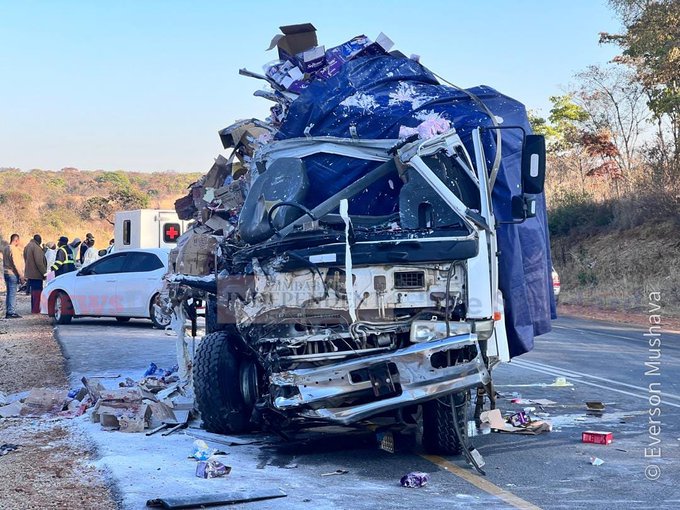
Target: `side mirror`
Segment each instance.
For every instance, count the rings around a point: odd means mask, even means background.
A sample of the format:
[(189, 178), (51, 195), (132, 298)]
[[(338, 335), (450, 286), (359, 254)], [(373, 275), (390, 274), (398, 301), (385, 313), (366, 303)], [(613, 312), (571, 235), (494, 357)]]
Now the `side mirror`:
[(513, 196), (511, 202), (512, 215), (514, 219), (522, 221), (528, 218), (532, 218), (536, 216), (536, 201), (535, 197), (524, 195), (522, 196)]
[(546, 154), (545, 137), (542, 135), (527, 135), (523, 146), (521, 168), (523, 191), (527, 194), (538, 194), (543, 193), (546, 168)]
[(102, 249), (98, 251), (98, 255), (99, 257), (103, 257), (103, 256), (107, 255), (107, 251), (106, 249)]

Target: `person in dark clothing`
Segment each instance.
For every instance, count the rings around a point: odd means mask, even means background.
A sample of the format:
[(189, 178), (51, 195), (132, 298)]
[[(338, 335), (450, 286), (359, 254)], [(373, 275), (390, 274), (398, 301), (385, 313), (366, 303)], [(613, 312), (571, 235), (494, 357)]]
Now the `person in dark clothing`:
[(40, 302), (43, 285), (44, 276), (47, 270), (46, 258), (41, 246), (42, 240), (41, 236), (36, 234), (30, 242), (26, 246), (23, 253), (25, 264), (25, 277), (28, 281), (28, 285), (31, 292), (31, 313), (36, 314), (40, 313)]
[(94, 237), (92, 233), (87, 233), (85, 240), (80, 246), (78, 260), (82, 266), (84, 262), (85, 254), (91, 245), (90, 244), (90, 240), (94, 245)]
[(76, 270), (73, 253), (69, 246), (67, 237), (63, 236), (59, 238), (56, 260), (51, 268), (55, 273), (55, 277)]

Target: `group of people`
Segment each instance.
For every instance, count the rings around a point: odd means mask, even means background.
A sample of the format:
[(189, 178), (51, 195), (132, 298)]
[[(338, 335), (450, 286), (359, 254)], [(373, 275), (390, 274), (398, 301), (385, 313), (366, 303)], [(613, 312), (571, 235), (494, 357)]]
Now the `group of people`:
[(16, 309), (16, 296), (20, 285), (26, 283), (31, 296), (31, 313), (40, 313), (40, 302), (44, 280), (70, 272), (94, 262), (99, 256), (97, 251), (94, 247), (95, 241), (93, 234), (88, 233), (83, 243), (78, 237), (70, 242), (66, 236), (60, 237), (57, 244), (53, 243), (47, 243), (43, 246), (41, 236), (37, 234), (26, 244), (22, 251), (20, 247), (20, 237), (17, 233), (11, 235), (9, 244), (3, 249), (3, 270), (6, 289), (6, 311), (5, 318), (21, 318)]

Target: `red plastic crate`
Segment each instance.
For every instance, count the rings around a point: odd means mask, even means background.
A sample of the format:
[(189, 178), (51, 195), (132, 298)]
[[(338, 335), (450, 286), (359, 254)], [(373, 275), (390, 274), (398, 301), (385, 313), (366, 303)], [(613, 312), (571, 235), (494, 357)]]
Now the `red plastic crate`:
[(613, 432), (597, 431), (582, 431), (582, 443), (589, 443), (607, 445), (612, 443), (613, 439)]

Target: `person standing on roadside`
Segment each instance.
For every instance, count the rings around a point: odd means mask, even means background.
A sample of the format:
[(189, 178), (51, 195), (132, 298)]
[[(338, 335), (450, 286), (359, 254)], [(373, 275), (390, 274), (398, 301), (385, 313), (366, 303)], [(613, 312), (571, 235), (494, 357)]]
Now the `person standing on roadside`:
[(51, 268), (55, 273), (55, 277), (75, 270), (75, 265), (73, 257), (73, 253), (69, 246), (68, 238), (64, 236), (59, 238), (57, 252), (55, 261)]
[(74, 264), (74, 269), (76, 269), (80, 266), (79, 257), (79, 248), (81, 244), (81, 239), (77, 237), (67, 245), (71, 252), (71, 259)]
[(86, 240), (83, 244), (88, 247), (86, 251), (83, 258), (82, 265), (84, 267), (90, 264), (95, 261), (99, 258), (97, 250), (94, 247), (95, 243), (95, 239), (93, 237)]
[(92, 233), (87, 233), (84, 242), (80, 246), (78, 260), (81, 265), (86, 265), (84, 264), (86, 252), (88, 251), (90, 244), (90, 239), (94, 244), (94, 237)]
[(54, 263), (56, 259), (56, 252), (57, 254), (56, 245), (53, 241), (46, 243), (46, 248), (45, 252), (47, 267), (48, 271)]
[(27, 279), (31, 297), (31, 313), (34, 314), (40, 313), (40, 300), (43, 287), (43, 282), (44, 276), (47, 271), (47, 263), (45, 255), (41, 247), (42, 239), (40, 235), (36, 234), (30, 242), (25, 246), (23, 254), (25, 265), (25, 278)]
[(16, 299), (17, 289), (20, 283), (24, 281), (23, 266), (23, 255), (19, 245), (20, 238), (17, 233), (11, 235), (9, 244), (3, 251), (3, 265), (4, 279), (6, 286), (6, 318), (22, 318), (16, 311)]

